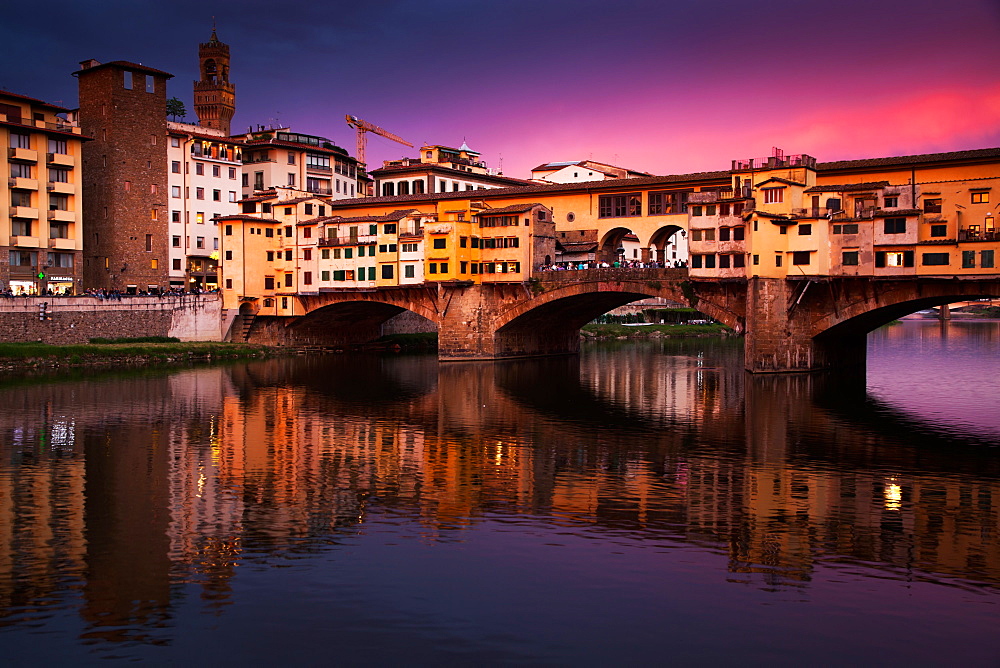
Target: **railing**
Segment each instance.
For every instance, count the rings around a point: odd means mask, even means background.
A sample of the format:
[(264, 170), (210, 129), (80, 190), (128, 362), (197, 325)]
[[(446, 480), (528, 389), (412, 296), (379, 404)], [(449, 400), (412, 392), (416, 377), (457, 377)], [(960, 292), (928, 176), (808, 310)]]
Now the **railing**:
[(688, 268), (650, 268), (615, 268), (575, 269), (544, 271), (533, 271), (531, 275), (532, 280), (537, 280), (544, 283), (563, 283), (586, 282), (620, 281), (624, 280), (633, 281), (678, 281), (685, 280), (688, 276)]
[(1000, 240), (1000, 234), (995, 229), (991, 228), (984, 230), (966, 228), (958, 230), (958, 241), (996, 241)]
[(46, 122), (39, 120), (15, 117), (7, 115), (7, 122), (16, 123), (24, 126), (68, 132), (72, 132), (73, 129), (78, 129), (79, 125), (75, 122), (64, 120), (57, 122)]
[(320, 195), (332, 195), (333, 191), (331, 188), (307, 187), (308, 192)]
[(792, 167), (815, 167), (817, 158), (804, 154), (784, 156), (783, 155), (758, 158), (732, 160), (732, 169), (735, 171), (741, 171), (755, 169), (770, 169)]

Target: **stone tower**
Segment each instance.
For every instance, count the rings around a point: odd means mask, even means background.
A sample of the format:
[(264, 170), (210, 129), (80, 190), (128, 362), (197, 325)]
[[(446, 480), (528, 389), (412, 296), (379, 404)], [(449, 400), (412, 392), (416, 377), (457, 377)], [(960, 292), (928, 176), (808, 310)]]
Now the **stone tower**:
[(228, 136), (230, 132), (230, 125), (235, 109), (235, 87), (229, 80), (230, 58), (229, 45), (219, 41), (214, 28), (209, 42), (199, 44), (199, 54), (201, 81), (194, 81), (194, 106), (200, 125), (222, 131)]
[(81, 69), (74, 73), (79, 82), (79, 118), (82, 132), (93, 139), (83, 143), (82, 158), (84, 253), (84, 287), (133, 291), (166, 288), (167, 280), (169, 199), (167, 165), (166, 86), (171, 74), (135, 63), (120, 61), (105, 63), (89, 60), (81, 63)]

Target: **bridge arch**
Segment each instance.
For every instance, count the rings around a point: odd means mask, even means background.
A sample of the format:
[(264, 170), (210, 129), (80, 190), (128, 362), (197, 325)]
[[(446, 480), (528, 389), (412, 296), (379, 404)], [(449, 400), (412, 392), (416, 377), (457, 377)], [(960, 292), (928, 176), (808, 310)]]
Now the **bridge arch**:
[[(658, 297), (689, 304), (689, 297), (682, 280), (664, 280), (664, 275), (675, 270), (591, 270), (572, 273), (574, 282), (541, 282), (541, 291), (531, 299), (518, 302), (498, 314), (494, 321), (494, 344), (496, 357), (551, 354), (577, 351), (579, 347), (579, 329), (598, 316), (620, 306), (642, 299)], [(736, 314), (726, 308), (705, 300), (699, 300), (697, 308), (702, 312), (738, 330), (742, 329), (742, 321)], [(677, 271), (678, 277), (683, 277), (683, 271)], [(631, 273), (636, 277), (626, 278)]]
[(882, 290), (852, 295), (850, 299), (832, 303), (835, 307), (832, 311), (820, 314), (811, 323), (810, 332), (814, 337), (823, 338), (838, 336), (864, 335), (903, 316), (922, 310), (971, 299), (995, 298), (1000, 297), (1000, 281), (978, 280), (943, 280), (918, 284), (908, 281), (892, 282)]

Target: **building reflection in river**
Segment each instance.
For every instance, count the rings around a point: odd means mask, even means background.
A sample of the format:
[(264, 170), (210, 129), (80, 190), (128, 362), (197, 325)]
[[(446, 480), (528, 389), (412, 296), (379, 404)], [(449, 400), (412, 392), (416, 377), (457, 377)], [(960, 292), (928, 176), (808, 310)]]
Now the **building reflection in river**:
[(746, 377), (739, 366), (739, 348), (728, 342), (700, 342), (663, 354), (655, 346), (595, 347), (578, 359), (442, 365), (430, 357), (285, 359), (164, 374), (138, 374), (0, 388), (0, 400), (9, 408), (0, 418), (0, 624), (22, 624), (45, 614), (54, 600), (78, 598), (85, 637), (155, 642), (177, 598), (195, 586), (210, 609), (227, 604), (238, 564), (268, 565), (366, 534), (370, 511), (419, 525), (427, 541), (461, 541), (465, 530), (489, 517), (519, 517), (550, 530), (693, 546), (728, 555), (727, 579), (763, 587), (806, 587), (818, 564), (865, 564), (893, 577), (950, 577), (1000, 584), (998, 463), (971, 444), (958, 458), (933, 436), (914, 442), (915, 426), (865, 399), (864, 385), (813, 375)]

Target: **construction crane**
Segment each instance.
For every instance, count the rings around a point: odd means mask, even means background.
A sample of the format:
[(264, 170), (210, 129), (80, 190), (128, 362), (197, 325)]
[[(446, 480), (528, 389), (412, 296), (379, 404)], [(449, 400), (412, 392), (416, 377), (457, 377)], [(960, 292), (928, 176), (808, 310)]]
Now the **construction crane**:
[(409, 147), (413, 147), (413, 144), (409, 143), (398, 136), (364, 120), (352, 115), (346, 115), (347, 124), (351, 127), (356, 129), (357, 133), (357, 148), (356, 157), (360, 163), (366, 164), (366, 159), (365, 155), (367, 140), (366, 132), (371, 132), (387, 138)]

